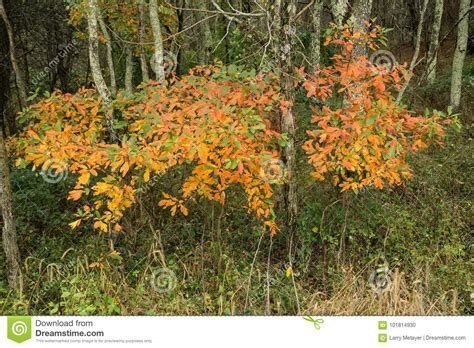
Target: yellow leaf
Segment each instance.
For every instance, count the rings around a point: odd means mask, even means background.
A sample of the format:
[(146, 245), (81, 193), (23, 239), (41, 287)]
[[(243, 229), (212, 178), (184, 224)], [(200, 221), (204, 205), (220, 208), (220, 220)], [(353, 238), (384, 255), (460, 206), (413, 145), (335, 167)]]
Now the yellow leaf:
[(181, 204), (180, 206), (180, 210), (183, 215), (187, 216), (188, 214), (188, 210), (185, 206)]
[(286, 270), (286, 277), (289, 278), (292, 274), (292, 268), (290, 267), (289, 266)]
[(85, 185), (89, 182), (90, 178), (90, 174), (89, 172), (85, 172), (87, 173), (84, 173), (79, 177), (78, 182), (80, 185)]
[(111, 190), (111, 185), (107, 183), (103, 182), (98, 182), (93, 188), (95, 192), (94, 191), (94, 195), (99, 195), (103, 193), (107, 192)]
[(80, 219), (77, 220), (73, 222), (69, 223), (69, 226), (73, 229), (77, 228), (80, 224), (82, 220)]
[(174, 216), (175, 216), (177, 208), (176, 204), (175, 207), (174, 205), (171, 209), (171, 215)]
[(147, 169), (144, 174), (143, 177), (144, 181), (147, 182), (150, 180), (150, 171), (151, 170)]
[(103, 231), (103, 232), (107, 232), (107, 225), (101, 221), (99, 220), (95, 222), (93, 226), (95, 228), (97, 228)]
[(207, 162), (208, 154), (208, 149), (206, 145), (205, 144), (201, 144), (199, 148), (198, 154), (201, 161), (202, 162), (204, 163)]
[(121, 173), (124, 178), (125, 176), (128, 172), (130, 168), (130, 166), (128, 162), (125, 162), (122, 166), (120, 170)]

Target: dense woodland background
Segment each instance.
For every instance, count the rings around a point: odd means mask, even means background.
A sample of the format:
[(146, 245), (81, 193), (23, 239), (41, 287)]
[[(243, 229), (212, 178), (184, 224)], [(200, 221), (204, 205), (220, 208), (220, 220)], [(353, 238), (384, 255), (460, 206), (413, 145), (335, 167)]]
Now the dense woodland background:
[[(209, 1), (189, 0), (0, 0), (0, 106), (2, 134), (1, 168), (3, 248), (7, 253), (0, 253), (0, 314), (216, 314), (220, 315), (239, 314), (472, 314), (473, 296), (472, 257), (473, 205), (473, 131), (474, 77), (472, 7), (470, 0), (213, 0)], [(38, 170), (16, 165), (11, 143), (17, 137), (29, 139), (25, 132), (28, 107), (48, 98), (55, 90), (75, 94), (81, 87), (96, 88), (105, 107), (120, 93), (140, 93), (142, 82), (178, 79), (197, 65), (216, 65), (239, 71), (279, 72), (282, 94), (294, 104), (277, 129), (289, 136), (289, 143), (282, 146), (283, 161), (291, 179), (275, 186), (278, 231), (273, 235), (242, 208), (245, 200), (241, 189), (228, 191), (225, 205), (200, 199), (187, 214), (172, 215), (160, 205), (161, 193), (173, 189), (187, 169), (174, 169), (153, 181), (121, 218), (121, 230), (94, 229), (91, 223), (71, 226), (82, 203), (67, 198), (78, 177), (73, 172), (54, 184), (45, 180)], [(325, 101), (307, 99), (305, 89), (292, 83), (296, 67), (308, 71), (331, 65), (335, 50), (323, 44), (332, 31), (349, 20), (357, 29), (368, 19), (388, 29), (386, 47), (381, 47), (414, 73), (399, 101), (419, 113), (434, 109), (458, 114), (461, 129), (448, 128), (443, 145), (437, 143), (408, 157), (414, 176), (398, 185), (341, 191), (328, 180), (318, 181), (310, 176), (312, 169), (301, 146), (308, 140), (312, 110), (323, 107)]]

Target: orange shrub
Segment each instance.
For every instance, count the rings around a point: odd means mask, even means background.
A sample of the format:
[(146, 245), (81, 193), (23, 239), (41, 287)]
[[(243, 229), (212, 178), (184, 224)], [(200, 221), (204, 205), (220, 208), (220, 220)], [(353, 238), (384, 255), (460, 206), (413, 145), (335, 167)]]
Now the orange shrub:
[(436, 112), (432, 116), (416, 115), (403, 105), (396, 103), (393, 93), (399, 90), (407, 73), (403, 67), (393, 62), (391, 66), (376, 65), (364, 55), (356, 55), (355, 45), (365, 45), (372, 50), (378, 49), (378, 40), (383, 40), (381, 27), (369, 28), (368, 33), (354, 32), (348, 24), (342, 31), (336, 31), (326, 39), (325, 45), (334, 45), (337, 53), (332, 57), (332, 65), (317, 70), (312, 74), (303, 74), (304, 79), (303, 86), (307, 92), (307, 96), (319, 98), (324, 104), (320, 110), (316, 110), (311, 120), (316, 127), (306, 132), (311, 138), (302, 146), (309, 158), (309, 163), (315, 168), (311, 175), (320, 180), (324, 180), (327, 175), (331, 175), (333, 184), (339, 186), (342, 192), (349, 189), (357, 191), (363, 187), (373, 185), (379, 189), (388, 184), (399, 184), (403, 178), (412, 175), (406, 158), (409, 153), (425, 147), (431, 142), (439, 142), (444, 134), (443, 125), (451, 123), (449, 119), (442, 119), (442, 113)]
[(279, 94), (275, 78), (246, 71), (240, 72), (235, 66), (225, 67), (197, 68), (188, 75), (163, 85), (150, 82), (133, 96), (119, 95), (115, 102), (116, 128), (122, 133), (120, 144), (107, 143), (104, 115), (100, 100), (93, 90), (81, 90), (76, 95), (56, 93), (32, 106), (24, 115), (29, 123), (23, 135), (16, 142), (19, 157), (17, 164), (23, 166), (33, 163), (33, 169), (46, 170), (55, 163), (62, 163), (63, 169), (75, 174), (76, 183), (69, 195), (69, 199), (86, 202), (78, 214), (78, 219), (70, 224), (74, 229), (84, 220), (92, 219), (94, 227), (106, 232), (121, 230), (120, 221), (125, 210), (135, 203), (136, 195), (152, 176), (157, 176), (176, 166), (191, 166), (191, 173), (183, 179), (179, 197), (174, 197), (165, 191), (159, 205), (170, 209), (173, 215), (179, 212), (188, 215), (187, 203), (200, 197), (224, 204), (227, 189), (235, 185), (243, 187), (247, 200), (246, 206), (273, 234), (276, 230), (273, 209), (273, 190), (262, 171), (267, 162), (278, 158), (278, 148), (285, 143), (282, 136), (271, 129), (271, 117), (285, 105)]

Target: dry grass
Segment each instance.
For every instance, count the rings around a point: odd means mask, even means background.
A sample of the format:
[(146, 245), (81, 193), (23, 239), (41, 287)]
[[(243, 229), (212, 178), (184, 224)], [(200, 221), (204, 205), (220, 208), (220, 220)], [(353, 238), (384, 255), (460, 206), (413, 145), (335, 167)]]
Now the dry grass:
[(328, 298), (324, 293), (316, 293), (309, 300), (304, 314), (333, 315), (454, 315), (459, 314), (457, 307), (457, 291), (453, 289), (444, 293), (441, 297), (434, 298), (428, 294), (428, 286), (426, 278), (421, 271), (410, 276), (411, 280), (403, 273), (395, 269), (392, 274), (392, 282), (388, 291), (378, 294), (370, 287), (365, 276), (360, 273), (356, 274), (352, 270), (346, 271), (344, 283), (336, 290), (334, 295)]

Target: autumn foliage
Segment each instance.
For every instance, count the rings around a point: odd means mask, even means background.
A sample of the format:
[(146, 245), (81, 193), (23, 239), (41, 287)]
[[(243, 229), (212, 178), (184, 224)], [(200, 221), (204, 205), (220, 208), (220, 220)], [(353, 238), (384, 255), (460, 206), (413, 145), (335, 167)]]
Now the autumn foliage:
[[(149, 82), (133, 95), (120, 93), (114, 102), (115, 126), (121, 138), (118, 143), (108, 142), (104, 107), (94, 90), (83, 89), (74, 95), (58, 92), (30, 107), (22, 116), (25, 121), (24, 134), (16, 139), (14, 146), (18, 156), (17, 165), (24, 167), (32, 165), (33, 169), (67, 171), (73, 175), (75, 181), (68, 198), (82, 203), (75, 221), (69, 225), (74, 228), (86, 221), (91, 221), (94, 227), (104, 232), (120, 231), (123, 213), (134, 204), (149, 181), (173, 169), (181, 170), (179, 190), (175, 192), (161, 192), (160, 206), (174, 214), (189, 215), (189, 205), (207, 201), (226, 202), (226, 192), (233, 187), (241, 187), (246, 197), (245, 208), (273, 233), (277, 230), (273, 208), (273, 187), (265, 172), (279, 157), (279, 151), (285, 144), (285, 137), (275, 129), (276, 119), (289, 104), (283, 100), (279, 92), (279, 81), (275, 75), (244, 71), (232, 66), (197, 67), (181, 78), (173, 77), (164, 84)], [(401, 183), (402, 178), (412, 175), (406, 158), (412, 152), (425, 147), (431, 142), (440, 142), (444, 133), (443, 126), (451, 122), (437, 113), (430, 116), (415, 115), (393, 97), (407, 76), (404, 67), (396, 64), (392, 67), (376, 66), (365, 56), (355, 56), (354, 45), (363, 45), (375, 51), (381, 32), (379, 27), (370, 28), (366, 33), (353, 32), (347, 25), (342, 32), (336, 31), (326, 39), (325, 45), (335, 45), (337, 53), (332, 57), (332, 64), (308, 74), (298, 70), (307, 96), (323, 102), (321, 109), (314, 108), (312, 122), (315, 127), (306, 132), (311, 137), (302, 145), (313, 168), (312, 175), (320, 181), (332, 175), (332, 182), (343, 191), (350, 189), (356, 191), (370, 185), (381, 189), (384, 185)]]
[(69, 199), (85, 203), (78, 213), (78, 219), (70, 224), (74, 228), (91, 219), (94, 227), (106, 232), (122, 230), (120, 221), (125, 211), (136, 202), (138, 194), (151, 178), (177, 167), (182, 169), (182, 183), (178, 194), (163, 192), (159, 205), (170, 210), (172, 215), (179, 213), (188, 215), (187, 205), (203, 199), (225, 203), (227, 189), (240, 184), (245, 194), (247, 202), (245, 208), (254, 214), (273, 234), (276, 230), (273, 209), (273, 190), (262, 171), (268, 161), (278, 158), (278, 147), (285, 144), (283, 137), (271, 129), (271, 119), (285, 104), (278, 93), (275, 76), (256, 75), (254, 71), (238, 71), (235, 66), (221, 67), (197, 68), (181, 79), (173, 79), (164, 85), (151, 82), (134, 95), (119, 95), (113, 107), (121, 115), (114, 126), (123, 133), (119, 144), (107, 143), (107, 131), (100, 99), (93, 90), (82, 90), (74, 95), (57, 92), (31, 107), (25, 115), (28, 121), (24, 136), (18, 140), (16, 145), (20, 158), (16, 163), (21, 166), (32, 164), (34, 169), (46, 170), (55, 163), (64, 163), (62, 170), (75, 174), (76, 182), (69, 195)]
[(403, 105), (397, 103), (394, 94), (398, 92), (407, 76), (405, 68), (395, 62), (390, 66), (376, 65), (365, 55), (356, 54), (355, 45), (367, 46), (370, 51), (375, 51), (383, 39), (383, 30), (379, 27), (372, 27), (367, 23), (369, 27), (368, 32), (355, 32), (348, 24), (340, 31), (334, 30), (326, 39), (325, 46), (331, 45), (337, 53), (332, 57), (332, 64), (309, 74), (302, 72), (303, 84), (308, 96), (321, 100), (324, 104), (320, 110), (315, 109), (312, 119), (315, 128), (307, 131), (310, 138), (303, 147), (309, 158), (309, 162), (314, 168), (312, 175), (319, 180), (323, 180), (330, 174), (333, 183), (343, 191), (350, 189), (357, 191), (371, 185), (380, 188), (387, 184), (399, 184), (403, 177), (409, 177), (411, 173), (406, 156), (419, 149), (424, 148), (431, 142), (439, 142), (444, 134), (443, 126), (451, 122), (447, 119), (442, 119), (441, 114), (435, 112), (432, 116), (416, 115)]

